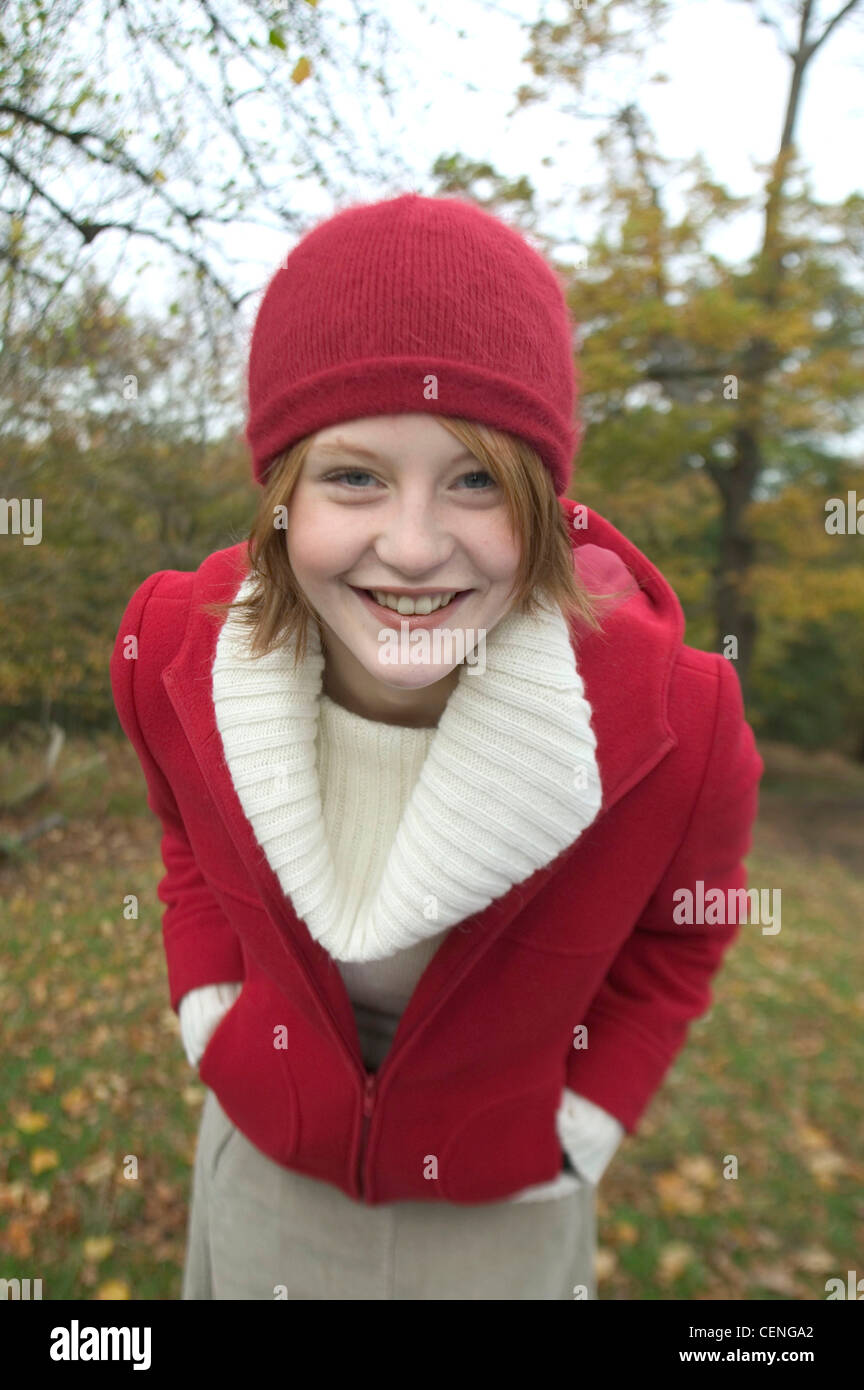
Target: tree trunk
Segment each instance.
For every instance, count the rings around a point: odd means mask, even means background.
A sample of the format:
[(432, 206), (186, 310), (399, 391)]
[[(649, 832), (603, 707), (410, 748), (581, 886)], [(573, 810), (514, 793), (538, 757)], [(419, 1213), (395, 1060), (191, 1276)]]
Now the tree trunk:
[(735, 662), (745, 699), (749, 691), (749, 680), (758, 626), (753, 598), (748, 587), (754, 557), (755, 545), (749, 526), (747, 514), (761, 462), (758, 440), (754, 431), (746, 426), (735, 430), (735, 460), (729, 469), (711, 469), (721, 493), (722, 505), (720, 541), (713, 576), (713, 587), (717, 650), (724, 651), (729, 636), (737, 638), (737, 652)]
[[(762, 404), (766, 377), (781, 355), (770, 339), (755, 338), (745, 351), (741, 371), (742, 396), (740, 422), (734, 431), (734, 462), (730, 468), (710, 468), (722, 496), (721, 540), (714, 575), (715, 618), (720, 651), (728, 634), (738, 638), (737, 668), (746, 700), (757, 628), (755, 597), (749, 589), (755, 546), (747, 515), (761, 470), (764, 423)], [(789, 167), (796, 154), (794, 140), (807, 66), (834, 25), (856, 5), (853, 0), (827, 25), (817, 43), (809, 42), (809, 31), (814, 7), (813, 0), (801, 0), (797, 48), (790, 54), (792, 70), (778, 151), (766, 189), (762, 243), (753, 275), (753, 288), (759, 301), (769, 311), (776, 307), (785, 273), (782, 223), (783, 201)]]

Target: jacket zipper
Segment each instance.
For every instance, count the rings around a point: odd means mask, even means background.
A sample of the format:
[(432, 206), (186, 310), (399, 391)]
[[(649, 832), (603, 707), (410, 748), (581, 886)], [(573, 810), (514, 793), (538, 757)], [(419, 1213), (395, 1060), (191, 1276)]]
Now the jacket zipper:
[(375, 1101), (377, 1077), (375, 1073), (366, 1072), (364, 1083), (363, 1108), (363, 1120), (357, 1170), (357, 1182), (360, 1195), (364, 1196), (363, 1173), (363, 1167), (366, 1150), (368, 1132)]
[[(366, 1195), (363, 1179), (363, 1167), (366, 1155), (369, 1128), (377, 1094), (383, 1073), (388, 1071), (393, 1063), (394, 1051), (401, 1053), (409, 1039), (413, 1038), (419, 1027), (424, 1027), (428, 1019), (415, 1024), (400, 1044), (398, 1049), (390, 1048), (377, 1072), (369, 1072), (363, 1068), (364, 1081), (362, 1130), (356, 1170), (356, 1179), (359, 1196), (364, 1200)], [(468, 972), (470, 965), (466, 964), (454, 984), (454, 988)], [(315, 985), (310, 976), (310, 984)]]

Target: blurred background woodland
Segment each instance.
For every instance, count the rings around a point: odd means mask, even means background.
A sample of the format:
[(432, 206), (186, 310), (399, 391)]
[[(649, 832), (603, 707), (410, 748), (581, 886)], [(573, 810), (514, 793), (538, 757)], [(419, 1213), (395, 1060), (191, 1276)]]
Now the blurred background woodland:
[[(577, 338), (583, 440), (570, 493), (617, 525), (667, 576), (684, 605), (688, 642), (734, 659), (767, 769), (755, 859), (764, 883), (782, 883), (798, 964), (757, 936), (760, 1019), (739, 1002), (753, 991), (753, 960), (734, 965), (721, 1011), (657, 1101), (639, 1149), (625, 1149), (604, 1182), (601, 1297), (821, 1297), (821, 1280), (850, 1262), (863, 1213), (858, 1111), (824, 1107), (854, 1079), (849, 1029), (860, 1052), (863, 985), (854, 983), (852, 930), (862, 914), (861, 817), (864, 793), (864, 193), (859, 184), (861, 134), (845, 148), (850, 186), (838, 199), (818, 198), (799, 141), (819, 112), (809, 97), (820, 64), (864, 62), (864, 0), (711, 0), (686, 6), (700, 37), (691, 66), (714, 73), (723, 24), (775, 59), (773, 83), (732, 69), (722, 74), (730, 103), (762, 132), (763, 160), (729, 151), (741, 179), (729, 187), (687, 139), (688, 113), (682, 96), (677, 150), (660, 148), (647, 96), (666, 83), (664, 35), (683, 7), (663, 0), (600, 0), (364, 8), (353, 0), (8, 0), (0, 13), (0, 891), (4, 900), (2, 1007), (10, 1120), (0, 1135), (2, 1246), (9, 1271), (30, 1269), (36, 1250), (55, 1275), (50, 1297), (176, 1297), (191, 1139), (201, 1092), (179, 1051), (159, 952), (158, 837), (134, 754), (118, 735), (107, 665), (119, 621), (132, 590), (157, 569), (195, 569), (206, 555), (245, 537), (258, 500), (243, 439), (245, 351), (259, 292), (301, 232), (342, 204), (410, 192), (471, 197), (523, 230), (565, 276)], [(439, 79), (425, 40), (442, 24), (453, 53), (469, 42), (468, 23), (491, 36), (465, 96), (503, 87), (494, 39), (508, 24), (524, 66), (509, 96), (512, 124), (544, 118), (560, 137), (517, 168), (510, 140), (463, 119), (465, 147), (433, 150)], [(775, 1187), (714, 1229), (702, 1130), (737, 1107)], [(111, 1182), (112, 1135), (137, 1123), (159, 1138), (159, 1182), (135, 1197)], [(769, 1131), (776, 1082), (751, 1067), (767, 1011), (774, 1010), (789, 1105)], [(820, 1234), (793, 1216), (803, 1173)], [(27, 545), (25, 499), (41, 499), (41, 539)], [(118, 904), (131, 891), (147, 906), (147, 923), (123, 921)], [(412, 92), (426, 99), (423, 140)]]

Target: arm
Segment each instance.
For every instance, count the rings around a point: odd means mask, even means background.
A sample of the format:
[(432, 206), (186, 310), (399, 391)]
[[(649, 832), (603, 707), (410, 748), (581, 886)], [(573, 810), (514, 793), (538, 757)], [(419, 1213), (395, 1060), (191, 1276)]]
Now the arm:
[(121, 621), (110, 664), (112, 691), (119, 721), (140, 760), (148, 788), (147, 803), (162, 823), (161, 854), (166, 871), (158, 886), (156, 895), (165, 905), (162, 924), (172, 1008), (177, 1012), (182, 997), (200, 986), (243, 980), (245, 973), (243, 954), (236, 934), (198, 868), (174, 795), (143, 735), (135, 700), (142, 698), (138, 660), (131, 655), (129, 637), (136, 636), (139, 656), (144, 650), (159, 652), (157, 662), (150, 656), (146, 669), (155, 669), (167, 659), (166, 632), (155, 627), (146, 605), (168, 570), (149, 577), (132, 596)]
[(729, 890), (746, 887), (744, 857), (749, 850), (763, 764), (744, 713), (738, 676), (727, 659), (718, 656), (714, 731), (700, 788), (685, 833), (659, 885), (614, 960), (584, 1019), (588, 1032), (588, 1047), (568, 1053), (567, 1087), (611, 1113), (629, 1133), (635, 1132), (638, 1120), (685, 1041), (690, 1022), (705, 1013), (711, 1002), (710, 982), (739, 929), (739, 925), (677, 924), (673, 916), (677, 904), (672, 895), (683, 887), (693, 892), (698, 879), (704, 882), (706, 896), (711, 889)]

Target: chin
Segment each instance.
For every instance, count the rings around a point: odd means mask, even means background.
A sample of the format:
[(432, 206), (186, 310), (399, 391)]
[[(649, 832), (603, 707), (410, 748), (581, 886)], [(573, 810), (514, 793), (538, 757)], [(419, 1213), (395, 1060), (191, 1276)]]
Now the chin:
[(455, 666), (433, 667), (423, 664), (390, 666), (376, 663), (373, 667), (362, 661), (366, 671), (379, 683), (391, 690), (418, 690), (425, 689), (438, 683), (448, 677), (455, 670)]

